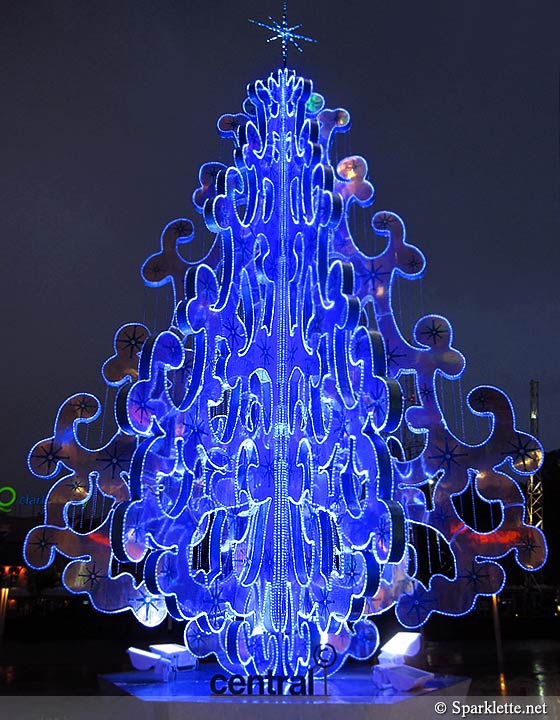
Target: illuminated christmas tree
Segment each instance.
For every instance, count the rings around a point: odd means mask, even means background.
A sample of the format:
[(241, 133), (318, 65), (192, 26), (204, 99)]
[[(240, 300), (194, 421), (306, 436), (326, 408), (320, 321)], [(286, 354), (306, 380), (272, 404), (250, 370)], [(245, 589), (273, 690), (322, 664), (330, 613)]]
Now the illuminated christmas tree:
[[(33, 474), (52, 481), (43, 524), (29, 532), (25, 545), (26, 560), (33, 568), (47, 568), (58, 555), (68, 560), (62, 581), (71, 592), (87, 594), (96, 610), (109, 613), (131, 610), (142, 624), (155, 627), (168, 615), (185, 623), (185, 642), (199, 658), (213, 654), (229, 672), (300, 672), (312, 665), (314, 648), (329, 642), (338, 653), (333, 672), (349, 657), (368, 659), (379, 646), (374, 617), (392, 608), (404, 628), (419, 628), (433, 612), (457, 616), (471, 611), (478, 596), (499, 593), (505, 576), (497, 560), (510, 552), (529, 571), (541, 567), (547, 550), (541, 532), (525, 523), (524, 496), (514, 478), (536, 472), (543, 454), (537, 440), (517, 429), (509, 398), (495, 387), (480, 387), (468, 393), (465, 410), (489, 421), (487, 438), (473, 446), (453, 433), (441, 403), (441, 380), (457, 382), (466, 366), (446, 318), (430, 315), (419, 318), (408, 340), (401, 334), (392, 304), (396, 279), (418, 281), (425, 269), (424, 255), (406, 240), (403, 222), (394, 212), (377, 212), (372, 219), (372, 236), (384, 242), (378, 254), (360, 248), (350, 232), (350, 213), (372, 205), (374, 194), (364, 157), (354, 155), (332, 162), (333, 139), (350, 128), (348, 111), (328, 108), (309, 82), (286, 67), (249, 86), (242, 112), (220, 117), (218, 131), (233, 144), (233, 164), (203, 164), (193, 202), (213, 237), (209, 251), (197, 263), (184, 260), (180, 248), (194, 238), (194, 225), (181, 217), (163, 230), (160, 250), (144, 263), (141, 274), (148, 287), (173, 286), (174, 307), (167, 331), (157, 333), (136, 322), (117, 331), (113, 355), (103, 364), (103, 379), (115, 392), (116, 433), (102, 448), (89, 447), (84, 429), (106, 411), (92, 394), (73, 395), (59, 409), (53, 436), (38, 443), (29, 454)], [(284, 20), (271, 26), (284, 46), (307, 38), (294, 33)]]

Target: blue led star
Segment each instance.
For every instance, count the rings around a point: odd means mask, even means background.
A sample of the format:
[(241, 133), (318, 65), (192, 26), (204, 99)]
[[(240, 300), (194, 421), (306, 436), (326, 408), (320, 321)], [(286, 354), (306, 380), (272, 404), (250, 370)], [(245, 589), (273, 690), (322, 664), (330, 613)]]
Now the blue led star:
[(507, 443), (511, 446), (512, 450), (502, 451), (501, 455), (507, 455), (512, 457), (514, 466), (520, 462), (523, 464), (523, 471), (527, 470), (526, 464), (528, 460), (534, 462), (538, 461), (538, 449), (534, 444), (533, 438), (516, 433), (516, 443), (511, 442)]
[(103, 579), (109, 577), (96, 568), (96, 563), (94, 562), (92, 568), (84, 568), (85, 572), (83, 573), (79, 573), (78, 576), (84, 578), (82, 583), (84, 586), (88, 584), (92, 588), (98, 584)]
[(199, 291), (201, 296), (207, 296), (211, 292), (215, 292), (215, 287), (210, 276), (208, 275), (201, 275), (198, 280), (198, 285)]
[(177, 573), (176, 567), (174, 562), (167, 556), (165, 556), (162, 563), (160, 564), (158, 574), (159, 578), (166, 580), (168, 584), (172, 584), (172, 580), (176, 579)]
[(244, 341), (243, 335), (241, 331), (236, 317), (231, 317), (223, 321), (223, 328), (231, 349), (235, 351), (237, 348), (242, 346)]
[(324, 319), (324, 314), (320, 308), (316, 308), (315, 312), (309, 324), (308, 329), (308, 333), (310, 337), (314, 333), (321, 334), (323, 329)]
[(162, 275), (164, 270), (157, 260), (147, 268), (148, 272), (155, 277)]
[(40, 552), (42, 558), (45, 551), (48, 551), (50, 554), (51, 547), (57, 545), (57, 543), (50, 540), (46, 533), (46, 529), (43, 529), (40, 539), (29, 544), (37, 546)]
[(287, 353), (287, 359), (289, 364), (293, 366), (297, 353), (297, 347), (294, 343), (290, 342), (288, 346)]
[(104, 450), (105, 457), (96, 458), (96, 462), (103, 462), (106, 464), (102, 467), (101, 472), (111, 467), (111, 479), (114, 479), (117, 471), (127, 469), (128, 465), (127, 459), (124, 454), (118, 452), (118, 443), (115, 442), (112, 448), (110, 447)]
[(144, 520), (141, 509), (135, 506), (128, 514), (126, 528), (127, 529), (129, 538), (137, 542), (144, 537)]
[(165, 349), (167, 356), (167, 361), (174, 365), (175, 365), (177, 360), (180, 353), (179, 347), (177, 346), (176, 342), (172, 342), (171, 340), (168, 340), (164, 343), (162, 343), (162, 348)]
[(297, 471), (297, 468), (296, 457), (294, 453), (289, 453), (288, 458), (288, 470), (290, 477), (294, 475)]
[(129, 597), (128, 600), (131, 603), (136, 605), (136, 611), (145, 610), (145, 621), (148, 622), (151, 611), (157, 611), (160, 598), (152, 595), (139, 589), (139, 595), (135, 597)]
[(248, 21), (254, 24), (265, 29), (269, 30), (275, 34), (266, 41), (271, 42), (281, 40), (283, 65), (286, 66), (287, 58), (288, 43), (292, 44), (299, 52), (304, 52), (297, 41), (300, 40), (308, 42), (316, 43), (317, 41), (309, 37), (295, 33), (294, 31), (302, 27), (302, 23), (291, 26), (288, 25), (287, 18), (287, 14), (286, 1), (284, 0), (283, 6), (282, 21), (280, 23), (269, 16), (270, 23), (264, 23), (251, 19)]
[(266, 338), (257, 343), (257, 347), (260, 352), (260, 358), (265, 367), (268, 367), (272, 359), (272, 349)]
[(244, 519), (239, 517), (240, 513), (244, 511), (243, 507), (235, 506), (233, 507), (228, 507), (226, 510), (226, 514), (228, 527), (231, 533), (230, 537), (237, 539), (241, 535), (240, 530), (242, 530), (244, 525)]
[(236, 246), (235, 250), (239, 255), (242, 263), (245, 263), (248, 259), (252, 257), (253, 245), (253, 240), (251, 236), (242, 236), (239, 240)]
[(425, 383), (421, 386), (420, 390), (420, 394), (423, 399), (430, 399), (433, 394), (433, 388), (426, 383)]
[(480, 411), (485, 411), (489, 400), (487, 394), (483, 392), (479, 392), (476, 396), (472, 396), (471, 403), (472, 407)]
[(264, 460), (261, 464), (262, 472), (262, 476), (266, 483), (269, 488), (274, 480), (274, 462), (273, 458), (269, 456), (268, 458)]
[(390, 524), (385, 516), (380, 516), (377, 527), (375, 531), (375, 535), (377, 542), (378, 546), (385, 548), (390, 537), (390, 531), (391, 529)]
[(462, 453), (456, 452), (459, 445), (457, 442), (451, 449), (447, 436), (445, 439), (445, 448), (436, 447), (438, 453), (429, 457), (429, 459), (434, 459), (439, 460), (438, 468), (443, 466), (445, 463), (447, 466), (447, 470), (449, 473), (452, 464), (459, 466), (456, 458), (460, 457), (464, 457), (468, 455), (468, 453)]
[(395, 222), (395, 218), (391, 215), (386, 213), (382, 213), (384, 214), (378, 215), (375, 219), (374, 226), (379, 229), (385, 230), (391, 226)]
[(356, 581), (361, 575), (356, 558), (354, 554), (350, 555), (345, 555), (344, 562), (344, 575), (350, 584), (354, 585)]
[[(133, 326), (131, 332), (129, 328), (123, 328), (117, 339), (116, 343), (121, 346), (122, 349), (128, 349), (130, 359), (141, 350), (147, 336), (145, 330), (137, 326)], [(156, 275), (161, 272), (161, 268), (158, 266), (152, 266), (151, 271)]]
[(416, 622), (418, 625), (422, 623), (430, 611), (430, 605), (434, 606), (438, 604), (437, 598), (430, 599), (425, 589), (420, 586), (418, 586), (411, 595), (405, 593), (401, 598), (400, 604), (404, 612), (407, 617), (413, 613), (416, 617)]
[(528, 554), (530, 556), (534, 554), (539, 546), (531, 535), (526, 534), (521, 543), (517, 545), (517, 547), (521, 553)]
[(71, 483), (69, 483), (65, 486), (71, 488), (71, 490), (75, 493), (85, 489), (85, 486), (81, 483), (79, 479), (75, 478), (74, 478)]
[(273, 555), (269, 549), (265, 549), (264, 554), (263, 552), (262, 567), (267, 575), (271, 575), (273, 571), (274, 567), (274, 559)]
[(466, 580), (467, 584), (471, 584), (476, 587), (485, 579), (490, 576), (486, 573), (482, 573), (480, 566), (473, 560), (471, 563), (471, 568), (466, 570), (464, 575), (458, 575), (458, 578)]
[(353, 343), (354, 355), (356, 357), (362, 357), (363, 353), (367, 351), (369, 345), (368, 342), (363, 334), (361, 334), (356, 337), (356, 335), (353, 339)]
[(51, 474), (57, 463), (63, 460), (68, 460), (70, 456), (65, 456), (61, 455), (62, 446), (58, 447), (55, 447), (54, 439), (51, 439), (48, 448), (43, 446), (38, 449), (38, 454), (32, 454), (31, 457), (40, 460), (38, 467), (42, 467), (46, 465), (46, 470), (47, 474)]
[[(184, 387), (192, 373), (193, 365), (193, 353), (187, 348), (182, 366), (176, 371), (170, 373), (169, 377), (173, 378), (174, 391), (176, 389), (178, 394), (184, 392)], [(180, 399), (177, 396), (175, 400)]]
[(81, 418), (83, 418), (85, 413), (88, 417), (92, 414), (91, 411), (95, 409), (95, 405), (87, 396), (83, 396), (76, 399), (76, 401), (70, 405), (75, 409), (77, 415)]
[(348, 437), (350, 430), (351, 423), (351, 419), (348, 415), (343, 407), (342, 408), (334, 411), (333, 414), (333, 419), (335, 423), (334, 428), (335, 433), (341, 438)]
[(338, 489), (332, 499), (329, 498), (328, 506), (331, 512), (340, 517), (346, 511), (346, 507), (341, 493)]
[(389, 368), (392, 364), (396, 367), (400, 367), (401, 363), (396, 359), (406, 357), (406, 353), (397, 353), (397, 347), (392, 348), (388, 342), (387, 344), (387, 363)]
[(376, 264), (373, 260), (360, 274), (360, 277), (363, 278), (363, 284), (375, 288), (379, 285), (385, 283), (384, 277), (391, 274), (391, 270), (383, 271), (383, 264), (381, 263)]
[(330, 592), (325, 589), (321, 589), (320, 594), (320, 598), (317, 603), (318, 607), (318, 611), (321, 618), (325, 623), (328, 619), (331, 613), (329, 606), (334, 604), (334, 600), (330, 600)]
[(150, 404), (151, 399), (149, 389), (142, 385), (139, 385), (131, 395), (129, 400), (131, 409), (135, 414), (139, 414), (141, 423), (153, 415), (153, 409)]
[(263, 638), (261, 633), (256, 635), (249, 635), (246, 640), (246, 645), (253, 658), (260, 660), (264, 658), (263, 645)]
[(185, 431), (185, 439), (192, 439), (197, 445), (202, 443), (204, 437), (208, 435), (204, 428), (205, 427), (204, 422), (199, 415), (199, 410), (197, 406), (196, 414), (189, 414), (185, 419), (184, 425)]
[(208, 595), (209, 599), (204, 601), (204, 604), (209, 606), (208, 617), (214, 620), (224, 615), (225, 609), (225, 601), (222, 594), (222, 590), (217, 582), (208, 590)]
[(367, 623), (362, 626), (356, 636), (356, 651), (359, 656), (365, 656), (371, 654), (377, 646), (379, 638), (377, 631), (374, 625), (370, 623)]
[(422, 265), (421, 261), (415, 256), (411, 256), (411, 258), (406, 264), (412, 273), (416, 273)]
[(196, 621), (189, 624), (185, 634), (188, 646), (191, 651), (202, 656), (204, 654), (207, 648), (207, 634), (203, 633)]
[(177, 237), (184, 237), (188, 236), (192, 232), (192, 228), (182, 220), (175, 224), (173, 229)]
[(426, 337), (427, 341), (433, 343), (431, 344), (435, 346), (437, 343), (448, 331), (445, 326), (442, 322), (437, 323), (433, 318), (431, 324), (424, 326), (420, 334)]
[(372, 413), (376, 425), (381, 425), (385, 420), (387, 412), (387, 395), (385, 390), (381, 386), (377, 386), (370, 396), (370, 402), (366, 404), (366, 410)]

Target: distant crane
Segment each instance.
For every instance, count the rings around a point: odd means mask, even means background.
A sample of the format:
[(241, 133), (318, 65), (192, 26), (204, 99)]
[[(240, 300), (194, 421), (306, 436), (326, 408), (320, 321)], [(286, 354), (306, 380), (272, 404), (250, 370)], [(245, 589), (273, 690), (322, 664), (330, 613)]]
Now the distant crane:
[[(527, 486), (526, 508), (528, 517), (527, 520), (529, 524), (542, 530), (543, 528), (543, 487), (540, 472), (530, 476)], [(534, 437), (538, 437), (539, 433), (539, 381), (530, 380), (530, 432)]]
[[(500, 596), (500, 604), (516, 617), (520, 616), (526, 618), (550, 618), (558, 603), (556, 596), (556, 588), (546, 584), (542, 584), (542, 575), (538, 572), (524, 573), (523, 585), (510, 585)], [(526, 501), (527, 523), (543, 530), (543, 489), (541, 473), (537, 472), (529, 478), (526, 488)], [(530, 380), (530, 433), (537, 438), (539, 434), (539, 381)], [(497, 610), (497, 600), (494, 608), (494, 620), (498, 657), (501, 650), (500, 644), (501, 640), (499, 633), (499, 619), (496, 614)]]

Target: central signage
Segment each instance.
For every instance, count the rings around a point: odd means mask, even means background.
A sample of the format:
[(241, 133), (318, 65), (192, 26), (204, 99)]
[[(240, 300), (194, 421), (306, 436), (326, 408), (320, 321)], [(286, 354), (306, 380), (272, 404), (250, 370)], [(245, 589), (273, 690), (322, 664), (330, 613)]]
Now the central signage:
[(228, 677), (220, 673), (213, 675), (210, 681), (211, 694), (218, 695), (230, 694), (235, 695), (314, 695), (314, 683), (313, 668), (310, 668), (306, 675), (287, 676), (283, 675), (274, 675), (271, 670), (265, 675), (252, 675), (246, 676), (235, 674)]
[(315, 647), (313, 651), (313, 657), (315, 664), (310, 667), (306, 674), (290, 676), (282, 675), (274, 675), (271, 669), (266, 675), (245, 675), (235, 674), (228, 677), (220, 673), (213, 675), (210, 681), (210, 687), (212, 694), (217, 695), (229, 694), (234, 695), (290, 695), (295, 696), (314, 695), (314, 671), (322, 668), (323, 680), (323, 694), (328, 696), (327, 679), (327, 671), (336, 664), (338, 655), (335, 648), (330, 643), (324, 643)]

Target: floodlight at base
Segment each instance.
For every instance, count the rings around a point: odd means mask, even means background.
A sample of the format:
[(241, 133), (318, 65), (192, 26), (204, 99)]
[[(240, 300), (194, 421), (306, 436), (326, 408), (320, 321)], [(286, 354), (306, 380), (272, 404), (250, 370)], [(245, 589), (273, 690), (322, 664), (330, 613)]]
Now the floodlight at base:
[(153, 652), (146, 651), (138, 648), (131, 647), (126, 650), (132, 664), (135, 669), (141, 671), (148, 671), (153, 669), (153, 681), (159, 681), (168, 682), (172, 673), (175, 669), (172, 662), (167, 658)]
[(197, 663), (197, 659), (190, 650), (183, 645), (172, 643), (165, 643), (167, 644), (149, 645), (150, 651), (160, 657), (168, 659), (171, 663), (174, 670), (187, 669), (196, 667)]
[(148, 670), (154, 667), (159, 657), (157, 654), (133, 647), (127, 648), (127, 653), (134, 668), (138, 670)]
[(406, 692), (423, 687), (426, 682), (434, 677), (433, 674), (405, 664), (407, 658), (412, 658), (420, 652), (421, 646), (421, 634), (419, 633), (401, 631), (397, 633), (386, 643), (382, 646), (378, 661), (379, 665), (373, 667), (373, 681), (378, 689), (389, 688), (398, 692)]
[(410, 658), (415, 656), (419, 653), (421, 646), (421, 634), (416, 632), (411, 632), (399, 631), (390, 640), (381, 647), (381, 652), (378, 659), (380, 664), (386, 663), (389, 664), (404, 664), (406, 658)]
[(386, 688), (400, 692), (408, 692), (422, 688), (428, 681), (434, 678), (434, 674), (417, 668), (402, 664), (387, 665), (374, 665), (373, 672), (373, 677), (374, 683), (378, 689), (382, 690)]

